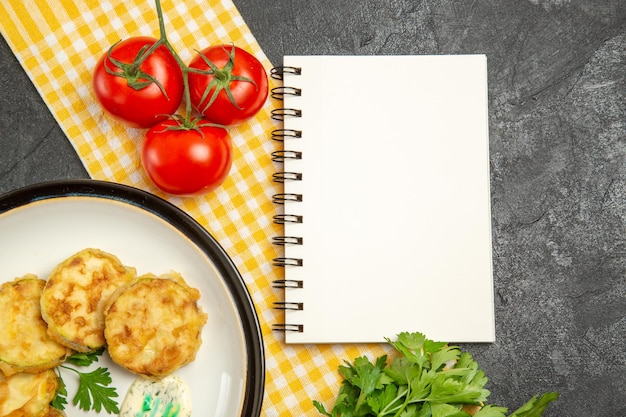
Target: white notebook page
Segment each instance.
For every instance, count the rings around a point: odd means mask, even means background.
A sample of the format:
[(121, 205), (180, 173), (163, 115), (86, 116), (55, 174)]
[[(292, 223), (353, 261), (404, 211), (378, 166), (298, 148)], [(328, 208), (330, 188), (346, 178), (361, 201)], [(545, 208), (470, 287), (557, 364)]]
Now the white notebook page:
[(303, 258), (303, 267), (286, 266), (286, 278), (303, 281), (303, 289), (285, 289), (285, 301), (304, 303), (301, 311), (286, 311), (285, 323), (303, 325), (303, 332), (286, 332), (287, 343), (337, 343), (380, 342), (403, 331), (420, 331), (432, 339), (453, 342), (492, 342), (495, 337), (493, 303), (487, 97), (487, 64), (485, 55), (450, 56), (285, 56), (283, 65), (303, 68), (301, 75), (284, 74), (284, 85), (302, 88), (302, 97), (285, 96), (284, 107), (302, 109), (302, 118), (286, 118), (284, 127), (303, 131), (301, 139), (285, 139), (284, 149), (302, 151), (303, 160), (285, 161), (285, 171), (302, 172), (303, 180), (285, 182), (285, 192), (301, 193), (304, 201), (285, 203), (285, 212), (304, 216), (303, 224), (285, 224), (285, 236), (303, 236), (303, 246), (287, 245), (286, 257)]

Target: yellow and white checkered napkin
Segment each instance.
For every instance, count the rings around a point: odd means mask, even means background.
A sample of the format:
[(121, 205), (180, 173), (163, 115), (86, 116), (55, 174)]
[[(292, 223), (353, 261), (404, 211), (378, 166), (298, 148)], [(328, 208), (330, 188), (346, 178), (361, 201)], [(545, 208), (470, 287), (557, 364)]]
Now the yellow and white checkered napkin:
[[(138, 35), (158, 37), (158, 22), (154, 3), (148, 0), (36, 0), (26, 4), (19, 0), (0, 0), (0, 30), (74, 147), (92, 178), (127, 184), (161, 196), (189, 213), (213, 235), (229, 254), (244, 278), (258, 312), (264, 338), (267, 371), (262, 416), (289, 416), (318, 415), (311, 403), (313, 398), (331, 406), (340, 384), (337, 368), (343, 361), (363, 354), (380, 355), (384, 348), (380, 346), (350, 346), (328, 345), (286, 346), (281, 335), (271, 332), (270, 325), (283, 319), (271, 306), (283, 296), (271, 288), (272, 280), (281, 278), (282, 271), (272, 266), (271, 259), (280, 255), (270, 243), (271, 236), (281, 233), (271, 220), (276, 209), (270, 197), (279, 190), (270, 179), (275, 169), (269, 154), (279, 146), (270, 139), (270, 131), (276, 127), (270, 117), (272, 101), (252, 120), (230, 131), (234, 146), (234, 161), (230, 176), (220, 189), (208, 195), (194, 198), (177, 198), (162, 193), (153, 186), (142, 170), (139, 153), (143, 131), (129, 128), (106, 117), (96, 102), (91, 87), (92, 70), (100, 56), (116, 41)], [(168, 39), (186, 63), (195, 51), (216, 43), (233, 43), (250, 51), (269, 69), (271, 65), (232, 2), (228, 0), (162, 0), (162, 6)]]

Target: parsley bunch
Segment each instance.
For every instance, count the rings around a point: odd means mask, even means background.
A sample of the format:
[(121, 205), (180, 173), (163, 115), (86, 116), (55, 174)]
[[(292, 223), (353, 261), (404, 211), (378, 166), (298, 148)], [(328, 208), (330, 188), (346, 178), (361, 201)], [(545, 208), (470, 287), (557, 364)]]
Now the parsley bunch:
[[(461, 352), (460, 348), (443, 342), (435, 342), (426, 338), (422, 333), (403, 333), (397, 335), (397, 341), (386, 340), (401, 354), (387, 366), (387, 356), (383, 355), (372, 362), (365, 356), (357, 358), (351, 363), (339, 367), (339, 373), (344, 379), (333, 407), (329, 413), (319, 401), (313, 401), (314, 406), (322, 414), (329, 417), (467, 417), (507, 417), (508, 410), (502, 406), (484, 405), (490, 393), (485, 387), (488, 380), (476, 362), (468, 352)], [(549, 403), (559, 398), (557, 393), (547, 393), (540, 397), (536, 396), (508, 417), (540, 417)]]
[[(60, 410), (64, 410), (67, 403), (67, 389), (61, 374), (61, 369), (70, 370), (79, 376), (79, 384), (76, 392), (73, 398), (73, 404), (78, 406), (82, 410), (88, 411), (92, 409), (99, 413), (104, 408), (107, 413), (119, 414), (119, 410), (118, 405), (114, 398), (118, 397), (115, 387), (109, 386), (112, 382), (109, 370), (102, 367), (90, 372), (83, 372), (73, 367), (68, 366), (64, 364), (59, 366), (57, 369), (59, 384), (55, 398), (51, 401), (51, 406)], [(70, 356), (66, 360), (67, 363), (77, 366), (88, 366), (98, 361), (99, 357), (103, 352), (103, 348), (94, 352), (80, 353), (76, 353)]]

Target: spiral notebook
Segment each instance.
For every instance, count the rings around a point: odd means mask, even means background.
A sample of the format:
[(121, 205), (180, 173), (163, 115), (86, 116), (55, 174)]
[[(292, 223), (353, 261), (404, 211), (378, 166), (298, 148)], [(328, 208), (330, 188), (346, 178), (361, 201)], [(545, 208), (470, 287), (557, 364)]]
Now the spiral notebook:
[(487, 61), (485, 55), (454, 55), (450, 56), (285, 56), (281, 67), (272, 68), (271, 74), (283, 83), (271, 92), (277, 103), (272, 115), (283, 124), (271, 134), (284, 145), (273, 156), (278, 168), (273, 180), (284, 184), (284, 192), (273, 197), (278, 209), (274, 221), (284, 225), (284, 235), (274, 237), (274, 244), (284, 246), (284, 256), (273, 261), (284, 269), (284, 277), (274, 284), (284, 290), (284, 298), (274, 306), (284, 311), (284, 322), (273, 325), (275, 330), (285, 332), (285, 343), (341, 343), (382, 342), (404, 331), (419, 331), (436, 340), (455, 342), (492, 342), (495, 338), (493, 299), (487, 81)]

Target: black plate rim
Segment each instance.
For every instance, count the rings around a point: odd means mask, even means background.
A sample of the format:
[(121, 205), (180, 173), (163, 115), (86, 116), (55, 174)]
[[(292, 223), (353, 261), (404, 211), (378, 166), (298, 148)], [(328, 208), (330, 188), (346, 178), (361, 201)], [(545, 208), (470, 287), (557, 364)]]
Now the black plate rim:
[(244, 400), (241, 417), (260, 417), (264, 393), (265, 373), (265, 361), (263, 345), (263, 339), (257, 314), (250, 294), (241, 275), (230, 257), (219, 243), (207, 230), (188, 214), (163, 198), (131, 186), (106, 181), (90, 179), (77, 179), (75, 180), (56, 180), (32, 184), (0, 195), (0, 214), (42, 200), (67, 197), (90, 197), (114, 200), (135, 206), (161, 218), (183, 233), (192, 241), (211, 259), (222, 276), (235, 302), (240, 318), (244, 334), (246, 353), (248, 358)]

